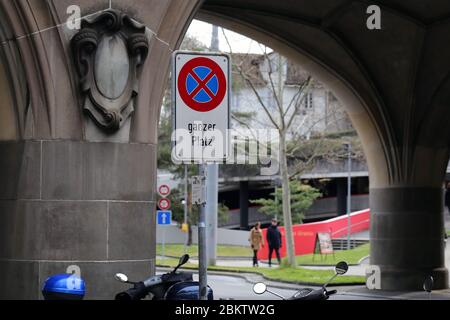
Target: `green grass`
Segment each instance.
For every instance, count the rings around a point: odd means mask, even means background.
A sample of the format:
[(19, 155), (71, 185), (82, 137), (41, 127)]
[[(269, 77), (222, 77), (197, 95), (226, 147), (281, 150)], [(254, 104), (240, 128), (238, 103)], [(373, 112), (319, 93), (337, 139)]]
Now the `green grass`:
[[(329, 255), (321, 257), (320, 255), (305, 255), (296, 257), (299, 265), (334, 265), (338, 262), (345, 261), (350, 264), (358, 264), (359, 260), (369, 255), (369, 244), (367, 244), (354, 249), (342, 251), (336, 251), (334, 255)], [(219, 245), (217, 248), (217, 255), (220, 257), (246, 257), (251, 258), (252, 254), (250, 247), (236, 246), (229, 246)], [(165, 246), (165, 256), (174, 257), (181, 257), (185, 252), (184, 244), (170, 244)], [(192, 257), (198, 256), (198, 249), (197, 245), (193, 245), (187, 248), (187, 253)], [(157, 255), (162, 255), (162, 245), (157, 245)]]
[(450, 230), (448, 230), (447, 233), (448, 236), (450, 236)]
[[(316, 284), (320, 285), (326, 283), (331, 278), (334, 273), (333, 271), (325, 270), (310, 270), (302, 268), (288, 268), (286, 267), (269, 269), (267, 268), (261, 268), (257, 269), (249, 267), (209, 267), (208, 270), (215, 271), (221, 271), (245, 273), (257, 273), (262, 275), (269, 280), (294, 282), (299, 283)], [(365, 284), (365, 278), (360, 276), (342, 276), (337, 278), (332, 282), (335, 284)], [(163, 260), (157, 260), (157, 265), (162, 266), (173, 267), (177, 264), (177, 260), (168, 258)], [(191, 269), (197, 269), (198, 266), (194, 264), (187, 264), (182, 268)]]
[(351, 250), (335, 251), (334, 257), (333, 255), (322, 256), (310, 254), (297, 257), (297, 261), (299, 265), (334, 265), (340, 261), (344, 261), (350, 264), (357, 264), (363, 258), (369, 255), (370, 245), (366, 244)]
[[(229, 246), (219, 245), (217, 248), (217, 255), (220, 257), (252, 257), (252, 252), (250, 247), (235, 246)], [(169, 244), (165, 246), (164, 252), (165, 256), (175, 257), (179, 257), (185, 254), (185, 248), (183, 244)], [(193, 245), (188, 248), (186, 253), (193, 257), (198, 256), (198, 245)], [(157, 245), (157, 255), (162, 255), (162, 245)]]

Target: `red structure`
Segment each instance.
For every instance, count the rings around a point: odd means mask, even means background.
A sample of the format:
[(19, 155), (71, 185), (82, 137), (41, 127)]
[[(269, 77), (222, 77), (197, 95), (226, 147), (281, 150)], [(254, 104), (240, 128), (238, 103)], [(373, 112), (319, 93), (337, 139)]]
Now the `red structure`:
[[(296, 225), (293, 228), (296, 255), (301, 255), (310, 254), (314, 252), (315, 241), (317, 233), (322, 232), (330, 232), (333, 239), (347, 236), (347, 215), (346, 215), (320, 222)], [(370, 208), (362, 211), (351, 213), (351, 228), (350, 233), (352, 234), (368, 230), (370, 225)], [(285, 232), (284, 227), (279, 227), (282, 234), (282, 239), (283, 245), (280, 251), (282, 257), (286, 257), (286, 249)], [(268, 246), (266, 245), (259, 253), (259, 259), (268, 259)], [(263, 229), (264, 239), (266, 238), (267, 229)]]

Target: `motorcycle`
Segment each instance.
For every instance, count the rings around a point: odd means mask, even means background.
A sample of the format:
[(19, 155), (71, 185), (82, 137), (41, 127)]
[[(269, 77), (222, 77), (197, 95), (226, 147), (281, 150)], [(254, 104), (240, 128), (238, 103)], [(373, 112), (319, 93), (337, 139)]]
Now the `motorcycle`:
[(266, 284), (262, 283), (256, 283), (253, 288), (254, 294), (261, 295), (267, 292), (284, 300), (305, 300), (314, 301), (329, 300), (330, 296), (338, 292), (335, 290), (328, 291), (327, 286), (338, 276), (347, 273), (348, 269), (348, 264), (345, 262), (339, 262), (335, 267), (335, 275), (325, 284), (321, 288), (317, 289), (307, 288), (302, 289), (295, 293), (292, 297), (286, 298), (279, 294), (268, 289)]
[[(186, 264), (189, 260), (189, 255), (183, 255), (180, 259), (178, 264), (172, 272), (161, 275), (154, 276), (144, 281), (136, 282), (129, 281), (127, 276), (125, 274), (119, 273), (115, 275), (115, 279), (120, 282), (133, 285), (133, 287), (116, 295), (115, 300), (143, 300), (150, 294), (152, 300), (199, 300), (199, 283), (193, 281), (193, 273), (177, 272), (180, 267)], [(208, 286), (208, 300), (213, 300), (213, 290)]]

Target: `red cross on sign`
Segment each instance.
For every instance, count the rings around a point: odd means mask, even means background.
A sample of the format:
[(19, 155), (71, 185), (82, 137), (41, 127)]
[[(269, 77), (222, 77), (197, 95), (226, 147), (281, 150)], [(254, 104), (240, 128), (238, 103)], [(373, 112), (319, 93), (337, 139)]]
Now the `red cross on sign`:
[(178, 90), (181, 97), (185, 104), (190, 108), (199, 112), (208, 112), (213, 110), (221, 104), (225, 97), (227, 89), (227, 82), (226, 77), (220, 66), (214, 61), (205, 57), (198, 57), (187, 62), (181, 70), (178, 79)]

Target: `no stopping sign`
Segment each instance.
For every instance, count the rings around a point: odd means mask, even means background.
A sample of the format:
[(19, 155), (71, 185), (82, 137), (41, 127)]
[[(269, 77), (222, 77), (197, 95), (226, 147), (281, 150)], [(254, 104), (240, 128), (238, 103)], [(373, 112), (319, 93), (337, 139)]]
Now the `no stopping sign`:
[(220, 66), (212, 59), (205, 57), (199, 57), (190, 60), (184, 65), (179, 74), (178, 79), (178, 91), (182, 99), (186, 105), (193, 110), (200, 112), (208, 112), (217, 108), (224, 99), (227, 89), (227, 82), (226, 77)]

